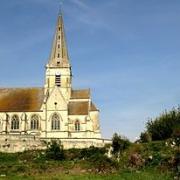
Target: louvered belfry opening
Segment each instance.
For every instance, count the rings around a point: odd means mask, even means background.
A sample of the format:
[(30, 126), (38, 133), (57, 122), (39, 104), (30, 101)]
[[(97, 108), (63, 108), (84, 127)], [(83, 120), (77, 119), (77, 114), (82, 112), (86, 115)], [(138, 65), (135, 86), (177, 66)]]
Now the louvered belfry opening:
[(55, 82), (56, 86), (60, 87), (61, 85), (61, 75), (56, 75), (55, 78)]

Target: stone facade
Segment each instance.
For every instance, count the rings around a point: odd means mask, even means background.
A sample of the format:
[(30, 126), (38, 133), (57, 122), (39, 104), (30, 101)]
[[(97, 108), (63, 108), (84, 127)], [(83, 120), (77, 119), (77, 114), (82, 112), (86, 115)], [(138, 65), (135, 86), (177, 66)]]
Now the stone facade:
[[(13, 148), (16, 147), (19, 137), (19, 143), (20, 144), (18, 151), (30, 148), (26, 144), (31, 144), (30, 142), (40, 145), (39, 141), (44, 140), (49, 141), (52, 139), (56, 139), (61, 140), (65, 148), (77, 147), (79, 148), (88, 147), (92, 145), (97, 146), (102, 146), (109, 141), (102, 140), (99, 121), (99, 111), (94, 104), (90, 96), (90, 89), (80, 90), (76, 90), (72, 89), (72, 77), (71, 66), (69, 60), (65, 37), (63, 22), (63, 18), (59, 14), (51, 54), (49, 60), (46, 66), (45, 83), (44, 88), (6, 88), (0, 89), (0, 145), (9, 141), (16, 142)], [(24, 138), (26, 139), (31, 136), (30, 140), (20, 141)], [(35, 142), (34, 138), (40, 140)], [(3, 150), (2, 146), (0, 150)]]

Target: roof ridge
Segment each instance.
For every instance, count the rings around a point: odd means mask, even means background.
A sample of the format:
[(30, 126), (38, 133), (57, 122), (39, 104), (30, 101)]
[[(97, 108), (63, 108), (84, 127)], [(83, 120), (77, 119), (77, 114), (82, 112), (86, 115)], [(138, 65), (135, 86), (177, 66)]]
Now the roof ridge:
[(85, 90), (90, 91), (90, 89), (88, 88), (86, 89), (72, 89), (72, 91), (78, 91)]
[(44, 87), (0, 87), (0, 89), (44, 89)]

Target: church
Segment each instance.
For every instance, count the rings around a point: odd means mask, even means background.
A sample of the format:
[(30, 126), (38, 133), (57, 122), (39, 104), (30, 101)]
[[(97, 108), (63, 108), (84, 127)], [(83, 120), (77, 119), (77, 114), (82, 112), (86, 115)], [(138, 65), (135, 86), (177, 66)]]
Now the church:
[(6, 142), (14, 138), (17, 142), (16, 146), (20, 144), (20, 141), (32, 137), (35, 139), (49, 141), (54, 139), (56, 140), (60, 140), (65, 148), (80, 148), (92, 146), (102, 147), (109, 140), (102, 139), (101, 135), (99, 117), (99, 111), (91, 99), (91, 93), (89, 89), (72, 89), (72, 76), (71, 65), (69, 59), (65, 36), (64, 24), (62, 15), (59, 13), (57, 21), (56, 29), (50, 56), (45, 69), (45, 80), (44, 87), (38, 88), (0, 88), (0, 141), (3, 141), (4, 137)]

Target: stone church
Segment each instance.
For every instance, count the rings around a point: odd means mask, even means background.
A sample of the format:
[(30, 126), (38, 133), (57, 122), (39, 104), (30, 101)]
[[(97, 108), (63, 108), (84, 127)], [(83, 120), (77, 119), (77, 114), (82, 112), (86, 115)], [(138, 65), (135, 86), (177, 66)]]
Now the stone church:
[(0, 145), (4, 139), (9, 142), (14, 140), (17, 143), (13, 146), (19, 146), (21, 141), (26, 142), (26, 147), (28, 147), (27, 142), (32, 142), (28, 139), (48, 140), (57, 139), (61, 141), (65, 148), (79, 148), (88, 147), (92, 145), (97, 146), (103, 146), (107, 140), (102, 139), (101, 134), (99, 120), (99, 111), (96, 107), (91, 98), (90, 89), (80, 89), (76, 90), (72, 88), (72, 78), (71, 65), (69, 60), (66, 42), (62, 15), (59, 14), (51, 52), (48, 62), (46, 66), (45, 81), (44, 87), (40, 88), (0, 88)]

